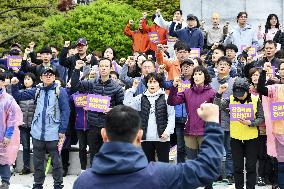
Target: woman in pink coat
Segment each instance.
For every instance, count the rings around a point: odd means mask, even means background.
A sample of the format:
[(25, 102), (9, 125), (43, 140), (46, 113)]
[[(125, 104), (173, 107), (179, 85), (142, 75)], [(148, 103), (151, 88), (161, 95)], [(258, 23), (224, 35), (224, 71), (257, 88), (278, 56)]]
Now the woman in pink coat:
[(0, 174), (2, 181), (0, 188), (9, 188), (9, 181), (11, 176), (10, 167), (15, 161), (17, 156), (17, 153), (19, 149), (20, 141), (20, 133), (18, 127), (20, 125), (23, 123), (23, 116), (20, 108), (12, 96), (7, 93), (4, 86), (5, 78), (5, 74), (0, 73)]

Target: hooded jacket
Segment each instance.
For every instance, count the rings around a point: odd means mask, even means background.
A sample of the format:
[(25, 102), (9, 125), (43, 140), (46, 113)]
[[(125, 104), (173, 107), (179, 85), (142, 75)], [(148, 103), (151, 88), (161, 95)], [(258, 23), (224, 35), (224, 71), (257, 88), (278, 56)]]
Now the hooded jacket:
[[(146, 19), (142, 19), (142, 24), (141, 22), (143, 30), (144, 31), (148, 32), (148, 34), (151, 32), (156, 32), (159, 38), (159, 44), (166, 44), (167, 42), (167, 30), (161, 27), (154, 23), (153, 25), (149, 26), (146, 24)], [(151, 41), (149, 43), (149, 49), (153, 51), (156, 51), (157, 49), (157, 43), (155, 43)]]
[(206, 123), (206, 134), (197, 159), (188, 161), (176, 165), (172, 164), (157, 162), (151, 162), (148, 164), (147, 159), (142, 149), (135, 146), (129, 143), (119, 142), (110, 142), (104, 143), (99, 152), (95, 157), (91, 168), (82, 173), (73, 185), (73, 189), (88, 189), (92, 188), (101, 189), (134, 189), (184, 189), (182, 188), (192, 189), (209, 184), (211, 182), (219, 176), (221, 168), (221, 162), (223, 154), (223, 133), (216, 123)]
[(52, 85), (46, 87), (42, 86), (37, 86), (40, 88), (39, 93), (36, 100), (36, 94), (37, 88), (30, 89), (20, 92), (18, 85), (12, 85), (12, 94), (15, 99), (19, 101), (35, 99), (36, 101), (36, 107), (33, 119), (31, 126), (31, 133), (32, 137), (38, 140), (47, 141), (54, 141), (59, 140), (58, 133), (65, 133), (68, 125), (70, 112), (69, 103), (69, 97), (67, 93), (65, 88), (60, 88), (60, 94), (58, 98), (55, 91), (57, 84), (53, 83)]
[(215, 93), (211, 86), (209, 85), (201, 87), (197, 87), (194, 83), (194, 85), (192, 85), (190, 89), (186, 89), (182, 92), (178, 93), (178, 88), (174, 87), (171, 88), (170, 93), (168, 99), (168, 104), (173, 106), (176, 105), (180, 104), (185, 103), (187, 114), (187, 120), (185, 128), (185, 135), (203, 136), (204, 134), (204, 122), (198, 115), (196, 110), (200, 107), (201, 104), (205, 102), (210, 103), (212, 103), (215, 96)]
[(132, 51), (135, 52), (140, 52), (145, 53), (149, 48), (149, 37), (147, 33), (142, 30), (138, 29), (140, 30), (131, 31), (130, 26), (130, 24), (127, 24), (124, 29), (124, 34), (129, 37), (131, 37), (133, 42), (132, 47)]

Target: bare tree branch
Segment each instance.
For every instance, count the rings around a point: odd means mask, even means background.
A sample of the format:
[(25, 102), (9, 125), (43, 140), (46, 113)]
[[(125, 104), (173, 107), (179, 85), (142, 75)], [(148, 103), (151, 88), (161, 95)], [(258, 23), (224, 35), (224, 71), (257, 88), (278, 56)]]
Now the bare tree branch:
[(15, 38), (21, 34), (16, 34), (6, 39), (3, 39), (5, 40), (0, 42), (0, 46), (1, 46), (7, 42)]

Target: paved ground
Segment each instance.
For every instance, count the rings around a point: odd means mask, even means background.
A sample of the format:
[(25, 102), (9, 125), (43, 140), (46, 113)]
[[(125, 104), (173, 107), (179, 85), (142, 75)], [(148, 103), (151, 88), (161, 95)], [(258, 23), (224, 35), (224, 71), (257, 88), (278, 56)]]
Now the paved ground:
[[(32, 187), (33, 180), (33, 176), (32, 174), (26, 175), (20, 175), (16, 174), (16, 175), (11, 177), (11, 183), (10, 189), (31, 189)], [(72, 189), (73, 184), (75, 180), (78, 177), (75, 175), (69, 175), (66, 177), (64, 177), (64, 188), (67, 189)], [(44, 189), (53, 189), (53, 180), (51, 175), (49, 174), (45, 180)], [(232, 189), (235, 187), (233, 186), (229, 186), (222, 184), (216, 184), (214, 187), (214, 189)], [(255, 187), (258, 189), (270, 189), (271, 187), (272, 186), (268, 186), (264, 187)]]

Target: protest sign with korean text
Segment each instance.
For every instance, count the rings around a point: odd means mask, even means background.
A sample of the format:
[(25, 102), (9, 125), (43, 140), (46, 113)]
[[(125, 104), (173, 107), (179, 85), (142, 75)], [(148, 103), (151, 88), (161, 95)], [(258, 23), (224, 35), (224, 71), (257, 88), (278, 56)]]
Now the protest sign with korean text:
[(253, 105), (251, 104), (231, 104), (229, 105), (230, 111), (230, 121), (238, 121), (240, 119), (250, 120), (254, 120), (254, 112)]
[(284, 120), (284, 102), (273, 102), (275, 103), (271, 103), (270, 107), (271, 115), (271, 120), (275, 121), (276, 120)]
[(77, 95), (73, 95), (73, 97), (74, 103), (76, 107), (85, 107), (87, 104), (87, 94), (75, 94)]
[(200, 48), (191, 48), (190, 55), (189, 53), (189, 58), (193, 58), (191, 59), (198, 57), (196, 58), (200, 58)]
[(10, 68), (21, 68), (22, 58), (21, 56), (8, 56), (7, 59), (7, 67)]
[(111, 98), (107, 96), (104, 96), (92, 94), (88, 94), (87, 97), (87, 110), (99, 112), (104, 112), (109, 109), (110, 105), (110, 102)]
[(160, 40), (157, 32), (149, 32), (148, 35), (151, 42), (156, 43), (160, 43)]
[(241, 52), (245, 49), (249, 47), (250, 47), (247, 52), (248, 55), (251, 56), (255, 57), (257, 54), (257, 47), (254, 45), (249, 46), (251, 45), (242, 45), (241, 48)]
[(181, 81), (181, 82), (178, 87), (178, 92), (182, 92), (186, 89), (189, 89), (191, 85), (190, 86), (190, 81)]

